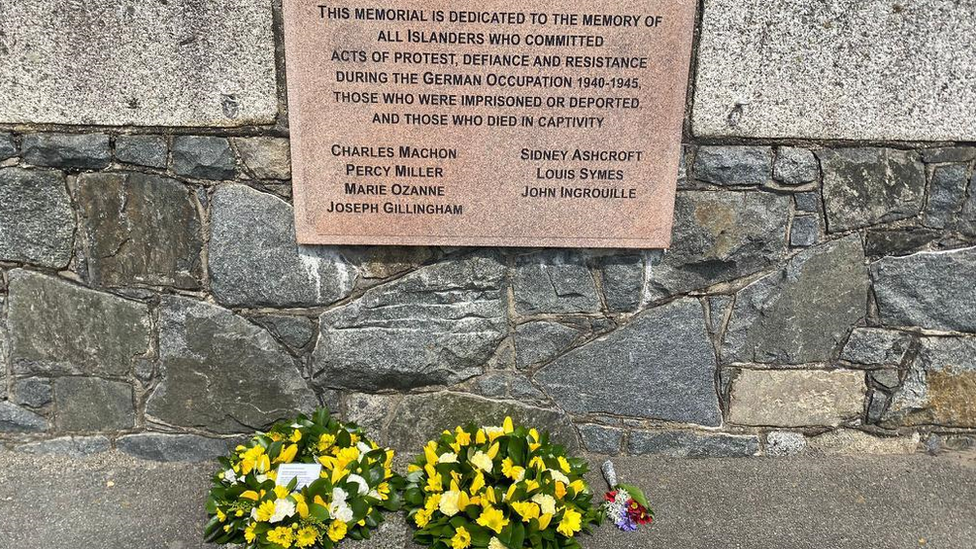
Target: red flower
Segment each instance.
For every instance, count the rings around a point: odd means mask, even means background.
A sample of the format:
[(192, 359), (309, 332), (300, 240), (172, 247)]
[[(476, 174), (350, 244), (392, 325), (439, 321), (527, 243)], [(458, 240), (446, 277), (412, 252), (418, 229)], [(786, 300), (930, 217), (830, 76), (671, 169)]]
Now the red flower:
[(615, 500), (617, 492), (615, 491), (610, 491), (605, 494), (605, 501), (610, 502), (616, 501)]
[(652, 521), (652, 517), (645, 508), (635, 501), (631, 500), (628, 505), (628, 514), (631, 519), (638, 524), (647, 524)]

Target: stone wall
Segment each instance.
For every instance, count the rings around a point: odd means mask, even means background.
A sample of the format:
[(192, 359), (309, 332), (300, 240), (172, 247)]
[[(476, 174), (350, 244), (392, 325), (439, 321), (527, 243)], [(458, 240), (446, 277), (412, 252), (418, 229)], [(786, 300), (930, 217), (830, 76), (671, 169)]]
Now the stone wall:
[[(38, 22), (39, 0), (13, 4), (0, 40), (0, 179), (0, 444), (25, 452), (91, 453), (114, 446), (140, 456), (167, 459), (213, 456), (238, 436), (281, 416), (323, 404), (371, 428), (392, 445), (409, 449), (443, 427), (468, 420), (496, 421), (503, 413), (544, 425), (570, 446), (597, 453), (708, 456), (788, 455), (803, 452), (892, 453), (970, 445), (976, 431), (976, 146), (971, 115), (976, 107), (975, 77), (973, 6), (949, 1), (792, 2), (704, 0), (698, 31), (671, 250), (617, 251), (296, 246), (294, 237), (279, 6), (262, 0), (178, 1), (138, 9), (121, 0), (86, 6), (59, 0), (56, 17)], [(965, 28), (954, 33), (929, 23), (937, 16)]]

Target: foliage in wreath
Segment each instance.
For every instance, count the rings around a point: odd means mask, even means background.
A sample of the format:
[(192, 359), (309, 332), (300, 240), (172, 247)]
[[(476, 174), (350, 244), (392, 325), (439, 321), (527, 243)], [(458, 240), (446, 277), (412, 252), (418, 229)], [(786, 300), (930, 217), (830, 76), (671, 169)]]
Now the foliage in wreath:
[[(209, 542), (243, 544), (249, 549), (287, 549), (291, 548), (330, 549), (346, 538), (368, 539), (371, 531), (383, 521), (382, 510), (393, 511), (399, 509), (403, 479), (392, 471), (393, 450), (381, 448), (366, 437), (363, 431), (354, 424), (345, 424), (331, 418), (327, 410), (319, 409), (310, 418), (300, 415), (295, 420), (277, 423), (265, 433), (258, 433), (247, 444), (238, 446), (231, 456), (219, 459), (223, 470), (214, 476), (206, 508), (210, 518), (205, 527), (205, 537)], [(279, 465), (289, 463), (321, 464), (320, 478), (299, 489), (294, 478), (285, 486), (276, 484)]]
[(550, 443), (550, 435), (522, 426), (514, 426), (511, 418), (506, 418), (502, 427), (458, 427), (453, 431), (445, 431), (439, 440), (427, 442), (423, 453), (409, 467), (404, 498), (409, 520), (418, 528), (414, 535), (415, 541), (435, 549), (465, 549), (469, 547), (495, 549), (576, 549), (580, 547), (575, 537), (581, 531), (590, 532), (590, 526), (602, 521), (602, 509), (592, 506), (590, 489), (583, 478), (588, 464), (581, 459), (567, 457), (564, 448)]

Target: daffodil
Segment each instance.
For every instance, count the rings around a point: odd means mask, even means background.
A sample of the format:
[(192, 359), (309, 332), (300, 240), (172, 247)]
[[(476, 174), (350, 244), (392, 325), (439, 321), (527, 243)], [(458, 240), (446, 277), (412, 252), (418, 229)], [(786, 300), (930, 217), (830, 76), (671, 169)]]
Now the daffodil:
[[(487, 436), (489, 441), (493, 442), (499, 437), (506, 434), (504, 428), (495, 426), (496, 427), (485, 427), (484, 430)], [(478, 443), (483, 443), (482, 441)]]
[(571, 467), (567, 459), (562, 456), (558, 456), (557, 460), (560, 468), (564, 473), (569, 474), (571, 471)]
[(297, 455), (298, 449), (297, 444), (291, 444), (285, 448), (281, 450), (281, 451), (274, 461), (276, 463), (291, 463)]
[(319, 453), (325, 453), (335, 442), (335, 436), (329, 433), (325, 433), (320, 435), (319, 439), (316, 445), (316, 447)]
[(458, 444), (463, 447), (471, 445), (471, 435), (465, 431), (460, 427), (457, 427), (455, 439)]
[(451, 540), (452, 548), (455, 549), (465, 549), (471, 545), (471, 535), (463, 526), (459, 526)]
[(302, 437), (302, 434), (300, 430), (296, 429), (295, 429), (289, 439), (291, 442), (296, 443), (300, 441)]
[(505, 517), (503, 512), (499, 509), (487, 505), (482, 511), (476, 522), (480, 525), (493, 531), (497, 534), (501, 533), (502, 529), (509, 524), (509, 520)]
[(470, 491), (472, 495), (478, 494), (481, 489), (485, 486), (484, 474), (479, 470), (476, 475), (471, 484)]
[(557, 531), (567, 537), (573, 537), (576, 532), (580, 531), (581, 527), (581, 522), (582, 514), (571, 508), (566, 508), (563, 516), (557, 528)]
[(513, 502), (509, 505), (522, 517), (522, 522), (529, 522), (534, 518), (538, 518), (540, 515), (540, 508), (538, 504), (531, 502)]
[(503, 429), (505, 434), (511, 434), (514, 430), (514, 426), (513, 421), (511, 417), (505, 417), (503, 424)]

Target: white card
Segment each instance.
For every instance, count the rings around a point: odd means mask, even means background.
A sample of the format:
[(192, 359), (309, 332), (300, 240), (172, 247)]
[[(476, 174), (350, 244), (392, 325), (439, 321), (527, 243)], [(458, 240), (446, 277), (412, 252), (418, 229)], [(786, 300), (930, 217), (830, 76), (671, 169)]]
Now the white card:
[(286, 486), (294, 479), (298, 479), (294, 490), (298, 490), (310, 484), (320, 478), (320, 474), (322, 467), (320, 464), (301, 463), (291, 463), (289, 464), (283, 464), (279, 466), (276, 479), (276, 484), (280, 486)]

